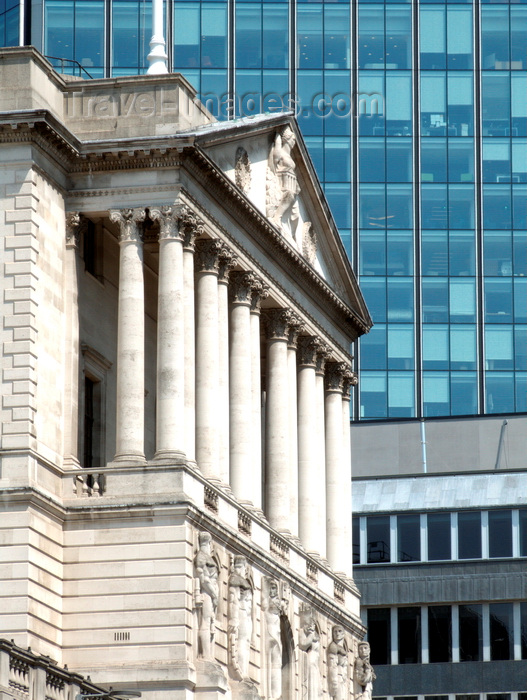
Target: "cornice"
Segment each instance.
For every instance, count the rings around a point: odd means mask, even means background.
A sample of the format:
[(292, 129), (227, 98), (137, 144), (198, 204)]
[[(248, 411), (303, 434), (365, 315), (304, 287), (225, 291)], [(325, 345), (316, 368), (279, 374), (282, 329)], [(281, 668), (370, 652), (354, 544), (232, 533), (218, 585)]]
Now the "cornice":
[[(250, 264), (252, 270), (271, 283), (274, 289), (281, 294), (293, 310), (299, 309), (297, 303), (289, 294), (276, 278), (271, 275), (268, 270), (263, 267), (241, 243), (233, 237), (231, 233), (221, 225), (217, 219), (211, 215), (209, 211), (204, 209), (200, 204), (186, 189), (182, 189), (181, 192), (182, 201), (186, 202), (191, 208), (198, 212), (207, 224), (207, 234), (211, 236), (214, 235), (214, 231), (218, 231), (223, 239), (242, 252), (245, 258)], [(345, 348), (332, 337), (334, 336), (329, 336), (327, 330), (304, 308), (302, 308), (302, 314), (305, 319), (308, 320), (312, 327), (317, 330), (316, 334), (330, 342), (336, 348), (351, 362), (352, 358), (348, 348)], [(342, 319), (337, 315), (332, 318), (338, 324)]]
[[(341, 323), (352, 326), (364, 333), (368, 332), (370, 325), (343, 302), (320, 275), (287, 241), (284, 237), (256, 208), (235, 186), (223, 173), (219, 173), (213, 163), (201, 149), (195, 146), (190, 154), (188, 150), (184, 150), (185, 157), (182, 164), (189, 172), (195, 176), (202, 186), (220, 202), (225, 202), (225, 189), (229, 189), (229, 197), (233, 198), (229, 202), (229, 207), (235, 219), (240, 220), (236, 213), (245, 215), (245, 219), (249, 218), (251, 235), (266, 249), (271, 244), (279, 254), (276, 258), (285, 263), (289, 272), (304, 278), (306, 290), (313, 284), (321, 292), (337, 313)], [(204, 181), (202, 177), (197, 177), (198, 173), (203, 176), (204, 170), (208, 181)], [(244, 226), (247, 231), (247, 224), (244, 220)]]

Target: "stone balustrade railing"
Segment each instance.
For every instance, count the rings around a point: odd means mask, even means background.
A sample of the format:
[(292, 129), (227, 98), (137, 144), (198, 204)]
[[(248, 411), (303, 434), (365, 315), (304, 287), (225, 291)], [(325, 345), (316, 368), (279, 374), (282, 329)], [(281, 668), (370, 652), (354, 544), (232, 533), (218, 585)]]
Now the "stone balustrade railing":
[(49, 657), (36, 655), (29, 648), (25, 650), (17, 646), (11, 641), (0, 639), (0, 694), (4, 699), (9, 697), (21, 700), (74, 700), (78, 694), (106, 693), (106, 690), (92, 684), (81, 676), (59, 667)]

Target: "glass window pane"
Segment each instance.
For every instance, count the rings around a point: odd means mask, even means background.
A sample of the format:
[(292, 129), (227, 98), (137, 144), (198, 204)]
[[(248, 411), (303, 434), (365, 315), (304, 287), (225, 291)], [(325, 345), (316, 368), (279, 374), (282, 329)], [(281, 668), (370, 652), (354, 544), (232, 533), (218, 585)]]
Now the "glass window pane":
[(445, 662), (450, 662), (452, 659), (452, 640), (451, 607), (447, 605), (443, 606), (428, 606), (429, 659), (430, 663)]
[(386, 373), (382, 371), (375, 372), (371, 371), (363, 371), (362, 378), (359, 390), (360, 392), (360, 414), (362, 418), (382, 418), (387, 417), (387, 382)]
[(448, 279), (443, 279), (423, 278), (422, 284), (423, 321), (431, 323), (443, 323), (448, 321)]
[(489, 554), (490, 558), (503, 557), (512, 557), (512, 512), (509, 510), (497, 510), (495, 511), (489, 511), (488, 515), (489, 521)]
[(482, 610), (481, 605), (459, 605), (459, 633), (460, 655), (460, 661), (482, 661)]
[(470, 559), (481, 558), (482, 554), (481, 531), (481, 516), (480, 512), (458, 512), (458, 553), (459, 559)]
[[(520, 603), (521, 627), (521, 659), (527, 659), (527, 602)], [(526, 696), (527, 694), (522, 694)]]
[(403, 516), (397, 516), (397, 538), (398, 546), (397, 559), (399, 562), (406, 561), (418, 561), (421, 559), (420, 552), (420, 515), (405, 515)]
[(391, 641), (391, 617), (389, 608), (376, 608), (372, 609), (368, 609), (367, 619), (368, 629), (368, 640), (370, 644), (371, 653), (370, 658), (372, 665), (385, 665), (391, 663), (391, 653), (390, 649)]
[(353, 564), (360, 564), (360, 521), (359, 517), (353, 517), (352, 522), (352, 534), (353, 556)]
[(451, 557), (451, 518), (449, 513), (436, 513), (434, 514), (428, 514), (427, 519), (428, 545), (428, 560), (432, 561), (439, 560), (449, 560)]
[(495, 603), (489, 605), (491, 660), (508, 660), (513, 658), (513, 614), (512, 603)]
[(450, 397), (449, 372), (431, 372), (425, 371), (423, 374), (423, 408), (425, 417), (434, 416), (442, 416), (449, 415), (450, 411)]
[(399, 663), (404, 664), (421, 663), (421, 609), (417, 607), (401, 607), (397, 609), (398, 611), (398, 639)]
[(527, 557), (527, 509), (523, 509), (519, 511), (520, 527), (520, 556)]
[(390, 520), (389, 516), (372, 516), (367, 518), (367, 563), (390, 562)]
[(429, 7), (421, 7), (420, 14), (420, 37), (421, 55), (420, 60), (422, 69), (438, 69), (445, 68), (446, 62), (446, 33), (445, 18), (446, 8), (438, 6)]
[(451, 415), (467, 415), (476, 414), (478, 410), (478, 385), (476, 372), (456, 372), (451, 374)]

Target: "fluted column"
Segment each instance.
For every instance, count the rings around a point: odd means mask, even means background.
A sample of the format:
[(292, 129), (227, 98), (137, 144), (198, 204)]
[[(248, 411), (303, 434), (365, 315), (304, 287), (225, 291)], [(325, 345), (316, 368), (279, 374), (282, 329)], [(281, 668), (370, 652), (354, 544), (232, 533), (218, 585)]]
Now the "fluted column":
[(157, 346), (156, 395), (156, 449), (155, 458), (168, 460), (179, 459), (184, 456), (184, 436), (185, 432), (184, 411), (184, 292), (183, 269), (183, 243), (179, 228), (179, 208), (175, 206), (165, 206), (150, 209), (150, 217), (160, 224), (159, 243)]
[(185, 429), (184, 442), (187, 459), (192, 461), (196, 459), (195, 442), (195, 303), (194, 268), (195, 239), (203, 231), (203, 223), (185, 206), (181, 214), (180, 227), (183, 238), (183, 280), (184, 296), (183, 300), (184, 318), (184, 363), (185, 367), (184, 378), (184, 418)]
[(230, 273), (237, 263), (237, 257), (224, 245), (220, 252), (218, 278), (218, 357), (219, 371), (218, 394), (218, 405), (217, 418), (219, 430), (218, 436), (219, 444), (219, 465), (218, 476), (224, 484), (229, 483), (230, 461), (230, 452), (229, 379), (229, 293)]
[(325, 368), (326, 360), (329, 354), (329, 348), (321, 342), (317, 348), (316, 363), (316, 421), (317, 451), (318, 467), (316, 473), (317, 492), (319, 495), (318, 506), (314, 514), (317, 525), (317, 538), (318, 544), (315, 549), (324, 557), (326, 556), (326, 472), (325, 467), (326, 459), (325, 444), (326, 440), (325, 433)]
[(349, 475), (345, 473), (344, 466), (342, 416), (342, 397), (344, 377), (347, 369), (345, 363), (335, 362), (327, 362), (326, 367), (325, 423), (326, 439), (326, 499), (327, 521), (327, 559), (334, 570), (341, 572), (347, 572), (351, 567), (351, 563), (347, 559), (351, 545), (351, 479), (346, 480)]
[(255, 275), (250, 272), (236, 272), (232, 274), (231, 293), (231, 304), (230, 375), (230, 482), (232, 490), (239, 500), (252, 501), (253, 491), (252, 481), (254, 477), (252, 459), (253, 448), (252, 437), (252, 397), (251, 374), (251, 336), (250, 313), (252, 288), (256, 280)]
[(79, 341), (77, 252), (79, 236), (81, 232), (82, 220), (79, 212), (69, 212), (66, 216), (65, 293), (66, 338), (65, 371), (67, 379), (65, 383), (65, 398), (66, 416), (64, 430), (64, 464), (70, 467), (79, 467), (78, 440), (79, 391), (79, 356), (80, 352)]
[(317, 515), (320, 505), (320, 473), (324, 471), (319, 458), (319, 444), (317, 430), (317, 397), (316, 370), (317, 352), (319, 345), (318, 339), (313, 336), (300, 336), (298, 344), (298, 457), (299, 501), (299, 535), (302, 543), (308, 551), (320, 552), (320, 523)]
[(290, 527), (292, 534), (298, 535), (299, 505), (298, 489), (299, 485), (298, 464), (298, 429), (297, 364), (297, 347), (298, 337), (303, 327), (299, 318), (293, 315), (289, 328), (287, 357), (288, 367), (289, 419), (289, 459), (290, 477), (289, 481), (290, 497)]
[(218, 285), (219, 258), (222, 247), (221, 241), (208, 239), (197, 241), (195, 258), (196, 270), (196, 353), (196, 459), (198, 466), (205, 476), (219, 478), (218, 469), (219, 448), (218, 429), (218, 386), (219, 376), (218, 353)]
[(262, 488), (263, 484), (262, 465), (262, 455), (263, 451), (262, 438), (262, 400), (261, 377), (261, 325), (260, 321), (261, 301), (268, 296), (269, 288), (261, 280), (257, 280), (251, 289), (251, 315), (250, 319), (251, 329), (251, 382), (252, 404), (252, 461), (253, 467), (252, 500), (255, 507), (262, 508)]
[(120, 246), (117, 347), (117, 388), (116, 411), (116, 453), (114, 461), (144, 462), (144, 418), (145, 414), (144, 401), (145, 382), (144, 378), (145, 356), (145, 326), (142, 231), (139, 225), (145, 218), (145, 209), (124, 209), (110, 211), (110, 220), (119, 224), (120, 230), (119, 242)]
[(265, 315), (267, 338), (267, 389), (266, 412), (266, 498), (267, 514), (270, 524), (278, 530), (291, 530), (290, 517), (290, 499), (289, 490), (290, 486), (289, 403), (287, 348), (291, 311), (284, 309), (265, 309)]

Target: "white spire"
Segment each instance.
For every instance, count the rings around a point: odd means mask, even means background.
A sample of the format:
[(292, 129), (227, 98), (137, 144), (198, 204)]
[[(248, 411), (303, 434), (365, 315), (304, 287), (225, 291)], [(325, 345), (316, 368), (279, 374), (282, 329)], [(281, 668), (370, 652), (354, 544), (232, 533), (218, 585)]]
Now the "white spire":
[(163, 0), (152, 0), (153, 34), (150, 43), (150, 52), (147, 58), (150, 64), (146, 74), (155, 75), (168, 73), (167, 64), (167, 56), (165, 50), (165, 41), (163, 27)]

